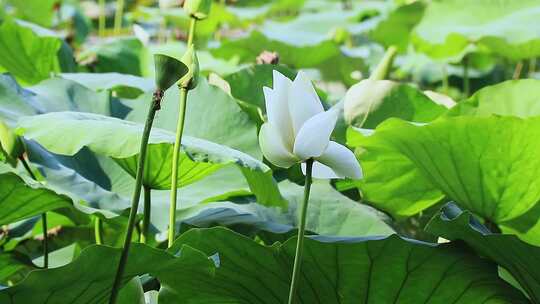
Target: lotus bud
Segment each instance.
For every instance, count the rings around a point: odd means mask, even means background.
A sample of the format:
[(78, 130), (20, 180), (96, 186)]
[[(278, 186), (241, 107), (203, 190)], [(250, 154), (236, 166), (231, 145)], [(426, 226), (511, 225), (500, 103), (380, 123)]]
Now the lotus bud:
[(160, 54), (154, 54), (155, 70), (155, 80), (158, 90), (165, 91), (185, 75), (188, 73), (188, 67), (182, 62), (172, 57), (166, 55)]
[(4, 122), (0, 121), (0, 155), (9, 163), (14, 166), (15, 166), (18, 158), (22, 156), (24, 152), (24, 148), (23, 143), (20, 137), (15, 134)]
[(188, 72), (180, 79), (179, 83), (179, 87), (184, 89), (191, 90), (197, 86), (199, 74), (199, 64), (197, 56), (195, 50), (191, 44), (183, 56), (181, 60), (185, 65), (188, 69)]
[(361, 127), (367, 118), (370, 112), (375, 111), (381, 104), (386, 96), (391, 93), (392, 89), (399, 84), (388, 80), (381, 80), (365, 79), (349, 88), (344, 98), (344, 117), (347, 124)]
[(196, 19), (201, 20), (207, 18), (210, 11), (211, 4), (212, 0), (186, 0), (184, 4), (184, 10), (192, 17)]

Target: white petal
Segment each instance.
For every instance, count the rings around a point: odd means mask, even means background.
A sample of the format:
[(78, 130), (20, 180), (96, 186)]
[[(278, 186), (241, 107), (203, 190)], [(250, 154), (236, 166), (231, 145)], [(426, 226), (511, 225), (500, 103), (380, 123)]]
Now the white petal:
[(308, 158), (321, 156), (327, 147), (329, 142), (330, 136), (334, 129), (338, 116), (339, 112), (335, 110), (328, 110), (330, 111), (320, 113), (307, 120), (298, 133), (295, 140), (293, 153), (301, 159), (308, 159)]
[(298, 159), (287, 149), (282, 140), (278, 131), (274, 126), (269, 123), (264, 123), (261, 127), (259, 135), (259, 139), (261, 150), (264, 156), (272, 163), (277, 166), (285, 168), (289, 168), (294, 164), (298, 162)]
[[(319, 162), (315, 161), (313, 164), (312, 172), (312, 176), (313, 178), (324, 179), (332, 179), (340, 177), (329, 167)], [(301, 168), (304, 175), (306, 174), (306, 164), (304, 161), (301, 165)]]
[(342, 145), (332, 141), (330, 141), (326, 150), (320, 157), (316, 158), (316, 160), (332, 169), (336, 173), (338, 177), (343, 178), (347, 177), (354, 179), (361, 179), (363, 175), (360, 165), (355, 156), (353, 152), (346, 147)]
[(263, 87), (263, 90), (265, 98), (266, 110), (269, 124), (276, 128), (288, 150), (292, 150), (294, 142), (294, 135), (287, 102), (288, 92), (288, 88), (282, 89), (275, 89), (273, 90), (267, 87)]
[(273, 89), (276, 90), (288, 90), (292, 84), (292, 81), (287, 77), (282, 74), (278, 71), (277, 70), (273, 70)]
[(305, 122), (312, 117), (324, 111), (322, 104), (310, 80), (304, 72), (300, 71), (297, 75), (290, 88), (288, 100), (289, 110), (291, 116), (292, 124), (295, 134), (297, 134)]
[(387, 80), (379, 80), (365, 79), (349, 88), (344, 98), (344, 115), (345, 119), (348, 124), (354, 124), (360, 128), (370, 114), (370, 113), (374, 112), (379, 108), (386, 97), (398, 83)]
[(445, 106), (447, 108), (451, 108), (456, 105), (456, 102), (450, 97), (446, 95), (437, 92), (427, 90), (422, 92), (433, 101), (438, 104)]

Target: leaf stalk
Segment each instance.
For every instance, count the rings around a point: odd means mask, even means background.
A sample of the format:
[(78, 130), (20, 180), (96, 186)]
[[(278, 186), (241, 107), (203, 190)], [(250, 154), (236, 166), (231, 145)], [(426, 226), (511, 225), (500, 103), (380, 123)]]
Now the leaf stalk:
[(144, 167), (146, 158), (147, 148), (152, 127), (156, 112), (160, 109), (160, 105), (164, 92), (158, 89), (154, 94), (152, 103), (149, 110), (143, 133), (141, 142), (137, 169), (136, 176), (135, 187), (132, 199), (132, 203), (128, 221), (128, 224), (125, 236), (123, 248), (111, 292), (109, 304), (115, 304), (121, 286), (122, 280), (127, 262), (130, 245), (137, 215), (143, 180)]
[(288, 304), (293, 304), (297, 288), (298, 290), (298, 282), (301, 266), (302, 257), (303, 253), (303, 247), (305, 231), (306, 219), (308, 205), (312, 180), (312, 175), (313, 159), (308, 159), (306, 162), (306, 170), (304, 194), (304, 199), (301, 208), (300, 213), (301, 211), (297, 242), (296, 246), (295, 257), (293, 266), (293, 270), (288, 300)]

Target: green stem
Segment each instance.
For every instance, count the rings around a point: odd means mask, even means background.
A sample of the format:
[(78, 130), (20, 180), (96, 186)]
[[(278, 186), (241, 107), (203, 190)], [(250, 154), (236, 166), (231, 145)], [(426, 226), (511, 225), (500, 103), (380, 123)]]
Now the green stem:
[(309, 199), (310, 191), (312, 180), (312, 175), (313, 159), (308, 159), (306, 162), (306, 173), (304, 194), (304, 198), (303, 203), (301, 207), (301, 214), (298, 233), (298, 237), (296, 247), (292, 278), (289, 293), (288, 304), (293, 304), (296, 293), (300, 271), (303, 251), (304, 234), (305, 234), (306, 217)]
[[(43, 243), (42, 241), (43, 249), (43, 258), (44, 262), (43, 264), (43, 268), (48, 268), (48, 237), (47, 233), (48, 229), (47, 224), (47, 218), (46, 213), (42, 213), (41, 217), (42, 221), (42, 227)], [(37, 181), (37, 179), (23, 155), (19, 159), (23, 165), (23, 166), (30, 176), (34, 181)]]
[[(173, 156), (171, 176), (171, 192), (170, 199), (169, 220), (168, 243), (168, 247), (171, 247), (175, 238), (176, 215), (177, 201), (177, 189), (178, 183), (177, 179), (179, 166), (179, 157), (182, 137), (183, 133), (186, 109), (188, 90), (187, 88), (180, 88), (180, 99), (176, 135)], [(187, 45), (188, 49), (193, 43), (197, 19), (193, 18), (190, 18), (190, 25)]]
[(44, 259), (43, 266), (44, 268), (48, 268), (49, 263), (48, 262), (48, 238), (47, 233), (48, 229), (47, 224), (47, 215), (46, 213), (42, 213), (41, 217), (42, 221), (43, 239), (43, 255)]
[(469, 73), (469, 60), (468, 56), (465, 56), (463, 59), (463, 92), (465, 96), (465, 97), (469, 97), (470, 92)]
[(135, 187), (132, 199), (132, 203), (128, 221), (128, 224), (125, 236), (123, 248), (118, 267), (112, 288), (109, 304), (115, 304), (122, 280), (126, 265), (137, 214), (142, 186), (145, 161), (148, 143), (152, 126), (156, 112), (160, 109), (160, 103), (163, 95), (163, 91), (156, 91), (154, 94), (153, 100), (149, 110), (142, 137), (139, 156), (135, 183)]
[(536, 65), (536, 58), (531, 58), (529, 62), (529, 67), (528, 72), (530, 78), (531, 76), (531, 79), (534, 73), (535, 73)]
[(103, 226), (101, 218), (97, 217), (95, 219), (94, 226), (95, 242), (97, 245), (101, 245), (103, 244), (102, 233), (102, 226)]
[(188, 38), (187, 45), (188, 47), (193, 44), (197, 19), (192, 17), (190, 19), (190, 25), (188, 34)]
[(116, 35), (120, 33), (122, 27), (122, 23), (124, 6), (124, 0), (117, 0), (116, 3), (116, 8), (114, 22), (114, 32)]
[(515, 80), (520, 78), (522, 69), (523, 67), (523, 63), (522, 61), (518, 61), (515, 67), (513, 75), (513, 77), (511, 77)]
[(180, 88), (180, 93), (179, 114), (177, 124), (176, 136), (173, 155), (173, 159), (171, 177), (171, 192), (170, 199), (169, 222), (168, 247), (171, 247), (174, 241), (175, 237), (176, 212), (177, 204), (177, 178), (179, 162), (179, 157), (182, 137), (183, 133), (187, 99), (188, 92), (187, 88)]
[(387, 78), (393, 64), (393, 61), (397, 52), (397, 48), (394, 46), (390, 46), (385, 53), (385, 54), (378, 64), (375, 69), (370, 76), (369, 79), (376, 80), (383, 80)]
[(442, 76), (442, 80), (443, 92), (448, 95), (449, 89), (448, 73), (447, 70), (446, 63), (443, 63), (442, 67), (441, 68)]
[(99, 0), (99, 14), (98, 25), (99, 32), (98, 32), (100, 37), (104, 37), (105, 35), (106, 23), (105, 25), (106, 19), (105, 0)]
[(144, 209), (142, 227), (141, 239), (141, 243), (146, 244), (147, 239), (148, 241), (148, 236), (150, 224), (151, 208), (151, 190), (152, 189), (147, 186), (143, 186), (144, 192)]

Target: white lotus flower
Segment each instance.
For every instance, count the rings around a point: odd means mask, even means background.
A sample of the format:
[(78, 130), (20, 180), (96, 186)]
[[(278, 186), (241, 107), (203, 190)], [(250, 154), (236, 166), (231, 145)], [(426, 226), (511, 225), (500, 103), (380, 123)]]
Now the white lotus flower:
[[(273, 89), (264, 86), (264, 91), (268, 121), (262, 125), (259, 136), (261, 149), (265, 157), (276, 166), (288, 168), (297, 163), (306, 161), (311, 158), (315, 160), (313, 165), (312, 174), (314, 178), (342, 178), (346, 177), (357, 179), (362, 178), (362, 172), (359, 164), (353, 153), (347, 147), (329, 140), (334, 128), (339, 114), (338, 110), (330, 110), (325, 112), (312, 84), (304, 72), (299, 72), (293, 82), (277, 71), (273, 72)], [(305, 162), (302, 166), (305, 175)]]

